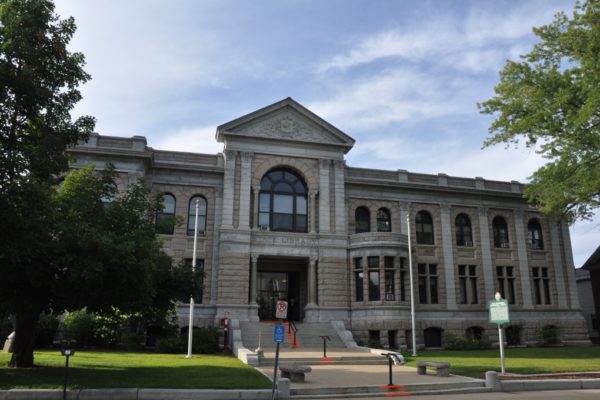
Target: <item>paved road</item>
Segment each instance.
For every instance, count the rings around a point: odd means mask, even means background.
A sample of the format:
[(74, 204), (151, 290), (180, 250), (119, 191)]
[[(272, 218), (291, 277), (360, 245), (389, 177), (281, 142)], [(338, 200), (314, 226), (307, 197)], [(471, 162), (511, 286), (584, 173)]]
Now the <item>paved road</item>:
[[(512, 393), (484, 393), (466, 394), (444, 395), (424, 395), (414, 396), (415, 400), (480, 400), (483, 398), (486, 400), (546, 400), (562, 400), (566, 399), (571, 400), (596, 400), (600, 399), (600, 390), (557, 390), (555, 391), (518, 392)], [(373, 399), (373, 397), (368, 397), (360, 398), (352, 397), (352, 399)]]

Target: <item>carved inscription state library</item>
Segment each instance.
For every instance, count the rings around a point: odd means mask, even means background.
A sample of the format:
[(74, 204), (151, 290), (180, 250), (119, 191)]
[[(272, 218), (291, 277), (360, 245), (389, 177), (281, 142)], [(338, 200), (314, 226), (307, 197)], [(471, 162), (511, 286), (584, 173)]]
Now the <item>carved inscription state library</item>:
[[(201, 301), (196, 310), (196, 325), (212, 324), (226, 314), (246, 325), (274, 318), (274, 304), (279, 298), (290, 301), (290, 318), (306, 325), (341, 321), (357, 341), (377, 340), (393, 347), (404, 347), (411, 338), (408, 220), (411, 234), (417, 343), (429, 347), (442, 347), (444, 335), (491, 337), (498, 331), (488, 321), (487, 303), (498, 291), (510, 303), (511, 321), (505, 332), (510, 345), (536, 342), (536, 332), (545, 327), (558, 327), (563, 343), (587, 342), (586, 326), (580, 312), (568, 225), (548, 221), (522, 198), (523, 185), (515, 181), (505, 182), (404, 171), (354, 168), (344, 161), (355, 140), (290, 98), (286, 99), (216, 127), (216, 140), (225, 145), (222, 154), (202, 154), (167, 151), (150, 148), (143, 136), (127, 138), (93, 135), (89, 141), (70, 150), (75, 157), (74, 169), (92, 163), (99, 167), (109, 162), (116, 166), (122, 186), (143, 177), (164, 199), (164, 209), (158, 218), (181, 216), (185, 222), (180, 226), (160, 225), (165, 251), (177, 259), (192, 257), (196, 198), (199, 202), (197, 265), (205, 270), (205, 285)], [(181, 325), (186, 324), (187, 306), (180, 305)]]

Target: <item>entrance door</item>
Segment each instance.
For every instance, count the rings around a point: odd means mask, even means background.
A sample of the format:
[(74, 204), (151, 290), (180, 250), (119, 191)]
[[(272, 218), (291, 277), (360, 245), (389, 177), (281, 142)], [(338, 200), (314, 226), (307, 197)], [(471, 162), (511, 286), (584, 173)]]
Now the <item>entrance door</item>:
[(284, 272), (258, 271), (258, 302), (259, 308), (258, 312), (260, 320), (275, 320), (275, 308), (278, 300), (283, 300), (288, 301), (288, 319), (299, 320), (299, 310), (298, 303), (299, 283), (298, 274), (294, 272)]

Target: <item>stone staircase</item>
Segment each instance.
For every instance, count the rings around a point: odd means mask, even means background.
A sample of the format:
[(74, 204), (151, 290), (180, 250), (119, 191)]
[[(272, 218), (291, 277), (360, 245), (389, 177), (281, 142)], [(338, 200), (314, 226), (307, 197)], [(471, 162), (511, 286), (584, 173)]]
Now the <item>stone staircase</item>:
[[(280, 349), (303, 348), (319, 348), (323, 346), (323, 341), (319, 336), (329, 336), (330, 340), (326, 343), (328, 348), (345, 348), (344, 342), (340, 339), (336, 331), (330, 323), (304, 323), (296, 322), (297, 331), (296, 338), (296, 346), (294, 346), (293, 332), (291, 333), (286, 321), (286, 341), (280, 345)], [(266, 351), (274, 350), (276, 345), (273, 341), (273, 335), (275, 322), (240, 322), (240, 326), (243, 344), (248, 349), (253, 350), (257, 348), (259, 343), (259, 331), (261, 339), (261, 348)]]

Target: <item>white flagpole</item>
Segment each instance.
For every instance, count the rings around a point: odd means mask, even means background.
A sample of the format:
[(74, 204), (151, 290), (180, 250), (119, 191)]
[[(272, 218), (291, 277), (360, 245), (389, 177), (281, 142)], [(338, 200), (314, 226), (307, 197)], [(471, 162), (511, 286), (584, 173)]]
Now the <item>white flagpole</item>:
[(414, 297), (414, 291), (413, 272), (411, 234), (410, 225), (410, 208), (407, 214), (407, 229), (408, 241), (409, 263), (409, 269), (410, 291), (411, 313), (411, 322), (412, 344), (412, 356), (417, 357), (416, 344), (415, 316)]
[[(186, 358), (192, 358), (192, 350), (193, 330), (194, 308), (194, 304), (193, 293), (190, 294), (189, 315), (188, 340), (188, 350)], [(192, 266), (192, 279), (196, 280), (195, 279), (196, 256), (197, 246), (198, 222), (199, 200), (200, 199), (196, 199), (195, 204), (195, 212), (194, 235), (193, 251)]]

